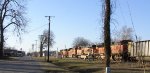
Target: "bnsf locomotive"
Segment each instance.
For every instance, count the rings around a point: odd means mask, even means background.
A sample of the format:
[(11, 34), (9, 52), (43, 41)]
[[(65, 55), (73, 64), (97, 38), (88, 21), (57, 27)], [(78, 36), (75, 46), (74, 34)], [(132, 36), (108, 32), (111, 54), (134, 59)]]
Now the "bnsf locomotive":
[[(150, 57), (150, 48), (149, 50), (150, 45), (150, 41), (141, 41), (133, 42), (130, 40), (123, 40), (121, 41), (116, 43), (112, 43), (111, 46), (111, 59), (113, 59), (115, 61), (121, 61), (121, 60), (125, 61), (138, 58), (142, 57), (146, 58), (144, 57)], [(90, 47), (80, 47), (65, 49), (60, 51), (63, 57), (71, 57), (84, 58), (84, 59), (88, 58), (89, 55), (92, 55), (93, 58), (102, 59), (106, 58), (105, 57), (105, 53), (104, 44), (100, 44), (102, 45), (93, 45)]]

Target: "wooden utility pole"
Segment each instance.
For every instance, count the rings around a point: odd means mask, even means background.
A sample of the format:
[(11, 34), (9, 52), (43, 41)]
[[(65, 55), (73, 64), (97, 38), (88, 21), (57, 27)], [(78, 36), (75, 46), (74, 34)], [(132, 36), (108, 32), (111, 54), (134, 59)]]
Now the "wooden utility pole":
[(34, 49), (34, 44), (32, 44), (32, 56), (35, 56)]
[(36, 49), (35, 47), (37, 53), (37, 40), (34, 41), (36, 41), (35, 46), (36, 44)]
[(110, 21), (111, 13), (110, 0), (105, 0), (105, 11), (104, 24), (104, 42), (105, 54), (106, 60), (105, 58), (106, 62), (106, 73), (110, 73), (111, 72), (110, 69), (110, 64), (111, 50), (111, 46), (110, 48), (111, 44), (110, 33)]
[(53, 16), (46, 16), (44, 17), (48, 17), (49, 22), (49, 26), (48, 35), (48, 57), (47, 62), (49, 62), (49, 52), (50, 40), (50, 25), (51, 17), (55, 17)]
[(56, 54), (56, 58), (58, 58), (58, 49), (57, 47)]

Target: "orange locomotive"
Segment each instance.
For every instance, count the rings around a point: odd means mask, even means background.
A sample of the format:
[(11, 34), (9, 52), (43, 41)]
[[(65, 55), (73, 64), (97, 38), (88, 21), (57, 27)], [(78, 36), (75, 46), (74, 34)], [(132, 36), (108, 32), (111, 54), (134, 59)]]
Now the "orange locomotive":
[[(117, 43), (113, 43), (111, 46), (111, 58), (115, 61), (121, 61), (122, 60), (127, 61), (127, 60), (129, 56), (128, 49), (128, 42), (132, 41), (130, 40), (123, 40)], [(105, 50), (103, 46), (100, 46), (96, 48), (98, 51), (98, 52), (101, 56), (105, 56)]]
[[(74, 57), (81, 58), (83, 55), (87, 57), (89, 54), (93, 54), (92, 55), (94, 58), (103, 59), (105, 58), (105, 50), (103, 46), (104, 45), (92, 45), (92, 47), (81, 47), (71, 48), (63, 50), (61, 50), (61, 52), (64, 58), (65, 57)], [(128, 42), (130, 42), (130, 40), (124, 40), (122, 41), (121, 41), (117, 43), (111, 45), (111, 58), (115, 61), (121, 61), (122, 60), (127, 61), (128, 57), (129, 57), (128, 50)]]

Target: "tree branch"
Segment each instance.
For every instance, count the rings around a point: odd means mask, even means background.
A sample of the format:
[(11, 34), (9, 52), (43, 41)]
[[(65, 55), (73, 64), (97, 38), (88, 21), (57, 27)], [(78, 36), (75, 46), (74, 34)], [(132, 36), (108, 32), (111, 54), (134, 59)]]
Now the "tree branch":
[[(8, 4), (11, 2), (8, 0), (6, 1), (5, 1), (3, 6), (2, 9), (1, 14), (2, 22), (3, 22), (6, 14), (8, 10), (7, 11)], [(4, 14), (3, 12), (4, 9)]]
[(3, 28), (4, 31), (8, 26), (10, 26), (11, 24), (15, 24), (18, 25), (14, 22), (12, 22), (10, 23)]

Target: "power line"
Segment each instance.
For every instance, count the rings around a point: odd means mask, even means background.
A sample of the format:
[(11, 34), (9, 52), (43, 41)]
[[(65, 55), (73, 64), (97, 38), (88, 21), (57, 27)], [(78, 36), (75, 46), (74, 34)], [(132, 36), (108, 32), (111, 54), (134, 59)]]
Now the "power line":
[(43, 24), (45, 25), (42, 25), (36, 28), (29, 31), (27, 32), (30, 33), (36, 31), (42, 28), (48, 24)]
[(129, 11), (129, 14), (131, 19), (131, 23), (133, 27), (134, 33), (135, 31), (135, 37), (137, 42), (137, 37), (134, 25), (132, 17), (131, 11), (128, 1), (127, 3)]
[(122, 6), (121, 8), (120, 0), (118, 0), (118, 4), (120, 9), (119, 9), (123, 18), (124, 23), (127, 24), (126, 21), (125, 17), (123, 13)]

